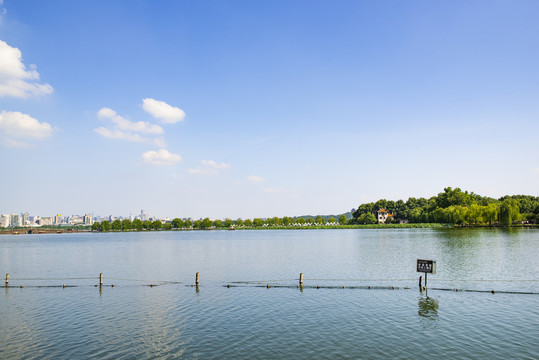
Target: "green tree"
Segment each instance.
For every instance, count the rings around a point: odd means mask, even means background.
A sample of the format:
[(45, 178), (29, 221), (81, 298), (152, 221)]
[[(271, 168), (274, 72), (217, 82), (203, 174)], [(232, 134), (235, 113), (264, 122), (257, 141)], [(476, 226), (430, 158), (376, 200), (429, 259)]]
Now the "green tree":
[(110, 231), (111, 226), (109, 222), (110, 221), (105, 220), (101, 222), (101, 231)]
[(134, 219), (132, 225), (133, 228), (140, 231), (143, 228), (143, 224), (141, 220), (139, 219)]
[(115, 232), (116, 231), (122, 230), (122, 224), (120, 220), (118, 219), (117, 219), (112, 222), (112, 228)]
[(202, 227), (202, 220), (198, 219), (200, 220), (195, 220), (192, 225), (193, 227), (193, 228), (197, 229), (201, 229)]
[(233, 221), (231, 219), (227, 218), (226, 218), (224, 222), (224, 226), (227, 228), (229, 228), (233, 226)]
[(251, 219), (247, 219), (244, 221), (244, 225), (247, 227), (251, 227), (253, 225), (253, 221)]
[(211, 228), (213, 224), (211, 220), (207, 217), (203, 219), (200, 226), (201, 229), (207, 229)]
[(98, 231), (100, 228), (100, 223), (96, 221), (96, 223), (95, 221), (92, 225), (92, 231)]
[(172, 224), (169, 222), (167, 222), (163, 225), (165, 230), (171, 230), (172, 228)]
[(318, 225), (324, 225), (325, 223), (325, 219), (321, 216), (317, 216), (314, 221)]
[(154, 220), (151, 227), (156, 230), (158, 230), (162, 228), (163, 226), (162, 222), (159, 220)]
[(337, 222), (337, 219), (335, 217), (331, 217), (328, 219), (328, 223), (332, 223), (333, 224)]
[(339, 224), (341, 225), (345, 225), (347, 224), (347, 220), (346, 215), (343, 214), (339, 216)]
[(220, 228), (223, 227), (223, 223), (222, 220), (218, 220), (220, 219), (216, 220), (213, 223), (213, 224), (216, 228)]
[(239, 227), (242, 227), (244, 225), (244, 221), (242, 219), (238, 219), (235, 221), (235, 225)]
[(173, 228), (180, 229), (178, 228), (183, 228), (184, 224), (184, 222), (183, 220), (178, 218), (174, 218), (171, 223)]
[(142, 223), (144, 229), (151, 229), (152, 227), (152, 221), (148, 220), (144, 220)]
[(188, 219), (184, 221), (184, 226), (189, 229), (190, 228), (193, 226), (193, 222), (189, 219)]
[(255, 218), (253, 221), (253, 225), (256, 227), (262, 227), (264, 225), (264, 221), (260, 218)]
[(515, 199), (507, 198), (500, 204), (499, 213), (499, 217), (500, 223), (506, 226), (511, 226), (514, 221), (518, 221), (520, 218), (520, 214), (517, 201)]
[(377, 221), (376, 217), (371, 213), (366, 213), (368, 214), (363, 214), (358, 218), (358, 222), (361, 224), (375, 224)]
[(129, 219), (124, 219), (122, 222), (122, 229), (125, 230), (131, 230), (133, 226), (131, 220)]
[(296, 222), (298, 224), (302, 226), (305, 225), (306, 221), (304, 218), (301, 217), (297, 219)]

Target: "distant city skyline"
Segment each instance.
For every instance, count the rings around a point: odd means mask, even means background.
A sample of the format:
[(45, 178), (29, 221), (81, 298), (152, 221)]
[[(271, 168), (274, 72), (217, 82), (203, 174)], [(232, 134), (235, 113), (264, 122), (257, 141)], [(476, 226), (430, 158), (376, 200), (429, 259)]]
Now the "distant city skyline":
[(434, 2), (421, 0), (405, 2), (351, 1), (216, 1), (194, 2), (170, 1), (76, 1), (0, 0), (0, 152), (3, 161), (0, 181), (2, 213), (48, 214), (90, 212), (97, 214), (138, 214), (139, 208), (156, 217), (245, 218), (344, 213), (364, 202), (434, 196), (449, 186), (496, 198), (516, 194), (539, 195), (539, 86), (539, 2), (531, 0)]

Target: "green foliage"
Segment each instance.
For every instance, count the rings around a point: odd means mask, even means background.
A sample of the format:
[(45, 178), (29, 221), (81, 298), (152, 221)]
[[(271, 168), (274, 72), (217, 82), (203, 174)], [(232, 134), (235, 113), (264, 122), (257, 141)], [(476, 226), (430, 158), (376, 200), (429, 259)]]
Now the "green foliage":
[(233, 221), (231, 219), (227, 218), (226, 218), (224, 222), (224, 226), (228, 228), (232, 227), (233, 225)]
[(242, 219), (238, 219), (235, 221), (235, 225), (239, 227), (243, 226), (244, 225), (244, 221)]
[(337, 219), (333, 217), (331, 217), (328, 219), (328, 223), (336, 223), (337, 221)]
[(260, 218), (255, 218), (253, 221), (253, 225), (256, 227), (262, 227), (264, 225), (264, 221)]
[(346, 216), (344, 214), (339, 216), (339, 224), (342, 225), (346, 225), (348, 221), (347, 220)]
[(518, 221), (520, 218), (520, 214), (519, 210), (518, 203), (515, 199), (510, 198), (506, 198), (506, 199), (502, 201), (499, 211), (499, 219), (500, 223), (506, 226), (511, 225), (514, 221)]
[(172, 228), (172, 224), (168, 222), (163, 225), (163, 226), (165, 230), (171, 230)]
[(174, 218), (171, 223), (172, 228), (179, 229), (184, 227), (184, 222), (183, 220), (178, 218)]
[(152, 223), (151, 227), (156, 230), (158, 230), (162, 228), (163, 226), (162, 222), (159, 220), (154, 220)]
[(203, 229), (207, 229), (211, 228), (213, 224), (211, 220), (207, 217), (203, 219), (199, 227), (199, 228)]
[(132, 223), (132, 227), (135, 229), (140, 231), (143, 228), (143, 224), (141, 220), (139, 219), (134, 219)]
[(105, 220), (101, 222), (101, 231), (110, 231), (111, 227), (110, 223), (107, 221)]
[(151, 229), (152, 227), (152, 222), (150, 220), (146, 220), (142, 222), (142, 225), (144, 229)]
[(118, 231), (122, 229), (122, 224), (120, 220), (118, 219), (117, 219), (112, 222), (112, 228), (114, 231)]
[(124, 219), (122, 222), (122, 229), (125, 230), (131, 230), (133, 227), (132, 221), (129, 219)]
[(253, 225), (253, 221), (251, 219), (247, 219), (244, 221), (244, 225), (247, 227), (251, 227)]
[(367, 213), (369, 214), (362, 214), (358, 219), (358, 223), (361, 224), (375, 224), (377, 221), (376, 217), (371, 213)]
[(193, 222), (189, 219), (188, 219), (184, 221), (184, 226), (187, 228), (191, 228), (193, 226)]
[(222, 220), (218, 220), (220, 219), (216, 220), (213, 223), (213, 224), (216, 228), (220, 228), (223, 227), (223, 223)]
[(100, 229), (100, 223), (96, 221), (96, 223), (95, 221), (92, 225), (92, 231), (96, 231)]

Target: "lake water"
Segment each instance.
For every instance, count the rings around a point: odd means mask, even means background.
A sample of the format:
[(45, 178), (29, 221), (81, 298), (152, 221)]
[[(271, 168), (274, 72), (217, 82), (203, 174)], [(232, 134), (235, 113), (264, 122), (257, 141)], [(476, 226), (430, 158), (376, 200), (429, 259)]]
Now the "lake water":
[[(200, 231), (0, 236), (0, 274), (10, 273), (9, 285), (0, 296), (0, 359), (159, 359), (164, 358), (207, 359), (422, 359), (438, 358), (539, 359), (539, 230), (479, 230), (384, 229), (376, 230)], [(417, 258), (437, 260), (437, 273), (428, 277), (428, 293), (418, 291)], [(304, 273), (304, 288), (297, 289), (299, 273)], [(196, 272), (200, 272), (200, 287), (193, 287)], [(104, 273), (103, 288), (97, 287), (99, 273)]]

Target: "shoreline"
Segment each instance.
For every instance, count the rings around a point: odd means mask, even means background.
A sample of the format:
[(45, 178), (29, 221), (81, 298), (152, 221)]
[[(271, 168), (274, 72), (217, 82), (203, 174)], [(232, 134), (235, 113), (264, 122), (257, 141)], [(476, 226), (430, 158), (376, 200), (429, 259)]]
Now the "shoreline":
[(163, 229), (158, 230), (150, 229), (144, 229), (138, 230), (134, 229), (126, 230), (94, 231), (90, 229), (81, 229), (33, 228), (29, 229), (21, 228), (0, 230), (0, 235), (17, 235), (50, 234), (81, 233), (112, 233), (135, 232), (187, 231), (215, 231), (270, 230), (324, 230), (347, 229), (416, 229), (420, 228), (441, 229), (527, 229), (534, 229), (539, 228), (539, 224), (522, 224), (510, 226), (494, 226), (483, 225), (457, 226), (449, 224), (416, 223), (418, 224), (380, 224), (358, 225), (302, 226), (270, 226), (256, 227), (218, 228), (211, 228), (201, 229), (197, 228)]

